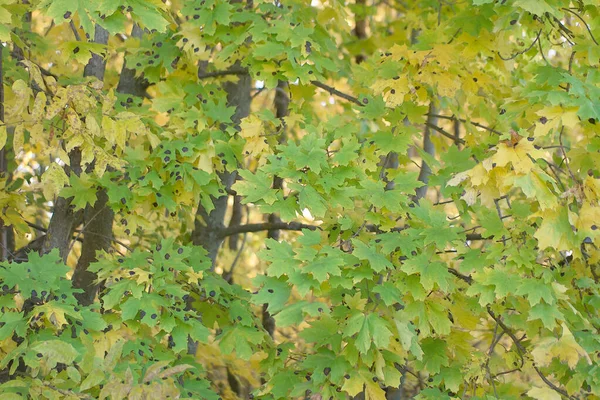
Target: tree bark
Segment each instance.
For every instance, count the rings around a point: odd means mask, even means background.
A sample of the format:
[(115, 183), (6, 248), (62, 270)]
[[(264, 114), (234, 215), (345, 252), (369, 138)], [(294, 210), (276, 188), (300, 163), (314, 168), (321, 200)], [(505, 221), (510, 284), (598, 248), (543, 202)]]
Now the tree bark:
[[(4, 261), (14, 254), (14, 234), (12, 226), (6, 225), (4, 219), (0, 218), (0, 261)], [(4, 92), (3, 55), (3, 51), (4, 47), (0, 45), (0, 123), (5, 124), (5, 116), (4, 105), (5, 101)], [(8, 158), (7, 149), (8, 139), (6, 143), (0, 151), (0, 176), (8, 181), (9, 180), (10, 172), (8, 169)]]
[[(424, 130), (423, 141), (423, 150), (428, 154), (432, 156), (435, 154), (435, 148), (431, 139), (431, 129), (429, 125), (437, 125), (437, 118), (431, 116), (436, 114), (435, 107), (432, 102), (430, 105), (427, 120), (427, 124)], [(427, 194), (429, 177), (431, 174), (431, 170), (428, 164), (423, 159), (422, 161), (421, 169), (418, 178), (418, 180), (426, 184), (416, 189), (416, 200), (417, 202)]]
[[(74, 211), (70, 201), (61, 197), (56, 197), (52, 215), (49, 223), (47, 233), (41, 250), (41, 254), (49, 253), (53, 249), (57, 248), (62, 259), (66, 263), (70, 249), (70, 241), (74, 230), (83, 216), (82, 210)], [(69, 155), (71, 168), (66, 168), (67, 174), (74, 173), (78, 176), (81, 172), (81, 152), (78, 148), (74, 148)]]
[[(72, 279), (73, 286), (78, 289), (82, 288), (83, 292), (76, 295), (80, 304), (87, 305), (93, 303), (97, 291), (96, 274), (88, 271), (87, 269), (91, 263), (96, 261), (96, 251), (109, 249), (112, 236), (112, 228), (114, 213), (108, 205), (108, 197), (105, 189), (101, 189), (97, 195), (97, 200), (94, 205), (87, 205), (83, 214), (83, 242), (81, 254), (78, 260)], [(93, 76), (103, 82), (106, 66), (106, 62), (102, 56), (94, 54), (84, 69), (84, 76)], [(109, 36), (109, 32), (97, 24), (95, 27), (94, 42), (107, 45)]]
[[(108, 205), (108, 196), (105, 188), (97, 193), (97, 200), (95, 204), (87, 206), (84, 215), (85, 224), (83, 229), (84, 237), (82, 252), (77, 264), (73, 277), (73, 286), (85, 290), (77, 298), (82, 305), (88, 305), (93, 303), (98, 286), (96, 274), (87, 270), (90, 264), (96, 261), (96, 252), (100, 250), (107, 251), (110, 247), (113, 234), (112, 228), (114, 217), (114, 212)], [(142, 78), (136, 78), (134, 69), (127, 68), (125, 61), (117, 87), (117, 92), (137, 96), (144, 96), (148, 83)], [(88, 71), (99, 79), (104, 76), (106, 63), (93, 56), (86, 68), (86, 73)], [(96, 24), (95, 41), (106, 45), (108, 38), (108, 32)], [(132, 29), (132, 36), (140, 38), (143, 32), (135, 23)]]
[[(287, 140), (285, 122), (283, 118), (289, 115), (289, 104), (290, 100), (287, 92), (288, 86), (288, 82), (280, 80), (277, 85), (275, 97), (274, 101), (276, 116), (281, 122), (283, 128), (279, 138), (279, 143), (283, 143)], [(267, 309), (267, 305), (265, 303), (262, 310), (262, 325), (272, 338), (275, 332), (275, 320), (270, 314)], [(283, 189), (283, 179), (275, 175), (272, 186), (275, 189)], [(268, 237), (278, 241), (280, 237), (280, 230), (268, 230)], [(268, 223), (278, 223), (282, 221), (276, 213), (271, 213), (268, 217)]]
[[(218, 251), (223, 239), (220, 235), (220, 231), (225, 228), (224, 219), (227, 208), (228, 194), (218, 197), (212, 197), (214, 209), (209, 212), (199, 203), (197, 211), (194, 230), (192, 233), (192, 240), (193, 244), (202, 246), (207, 250), (208, 255), (212, 262), (212, 268), (214, 268)], [(231, 107), (235, 107), (235, 111), (232, 117), (232, 121), (238, 130), (241, 119), (249, 115), (251, 99), (251, 77), (246, 73), (238, 75), (240, 79), (236, 82), (226, 82), (223, 86), (227, 94), (227, 105)], [(236, 169), (226, 170), (219, 174), (221, 182), (225, 188), (229, 189), (234, 182), (237, 175)], [(239, 68), (239, 65), (234, 66)]]
[[(146, 96), (146, 90), (148, 86), (147, 80), (142, 76), (136, 78), (136, 70), (132, 68), (127, 68), (127, 59), (123, 65), (119, 82), (117, 86), (117, 92), (122, 93), (130, 94), (135, 96), (144, 97)], [(143, 31), (138, 24), (134, 24), (131, 33), (131, 37), (140, 38), (143, 36)]]

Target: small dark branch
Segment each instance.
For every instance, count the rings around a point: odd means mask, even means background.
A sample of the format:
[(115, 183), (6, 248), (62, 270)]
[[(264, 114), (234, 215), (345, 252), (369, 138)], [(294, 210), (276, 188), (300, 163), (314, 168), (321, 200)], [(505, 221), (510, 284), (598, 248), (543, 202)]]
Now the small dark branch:
[(324, 90), (328, 92), (332, 95), (342, 98), (346, 100), (354, 103), (362, 107), (364, 104), (360, 102), (361, 101), (357, 98), (339, 91), (333, 87), (327, 85), (318, 81), (317, 81), (312, 80), (311, 84)]
[(544, 52), (542, 46), (542, 40), (538, 40), (537, 42), (538, 42), (539, 51), (541, 56), (546, 63), (546, 64), (551, 65), (547, 59), (546, 58), (544, 54)]
[(494, 330), (492, 341), (489, 348), (486, 359), (485, 366), (486, 374), (489, 381), (493, 389), (494, 394), (497, 399), (499, 398), (498, 396), (497, 389), (495, 383), (495, 377), (491, 373), (489, 365), (490, 360), (497, 342), (503, 334), (503, 332), (498, 336), (498, 324), (496, 323)]
[(502, 60), (507, 61), (515, 59), (518, 56), (527, 52), (533, 48), (540, 38), (541, 33), (543, 29), (540, 29), (537, 34), (536, 37), (530, 46), (529, 46), (525, 49), (516, 53), (511, 56), (506, 58), (501, 55), (500, 52), (497, 52), (498, 55)]
[(517, 368), (515, 368), (508, 370), (497, 373), (493, 375), (493, 379), (494, 378), (507, 374), (508, 374), (522, 370), (521, 369), (521, 367)]
[(587, 30), (591, 38), (596, 45), (600, 45), (598, 41), (595, 38), (588, 24), (587, 23), (579, 14), (568, 8), (561, 8), (564, 10), (574, 15), (583, 23)]
[(464, 123), (468, 123), (472, 125), (483, 129), (501, 136), (501, 132), (494, 129), (478, 123), (476, 122), (468, 121), (465, 119), (457, 118), (454, 116), (448, 116), (436, 114), (435, 113), (434, 117), (442, 119), (445, 119), (455, 121), (459, 121)]
[[(559, 31), (563, 37), (567, 40), (569, 44), (573, 46), (575, 44), (571, 39), (575, 37), (575, 36), (572, 31), (565, 26), (557, 17), (553, 17), (553, 20), (558, 26)], [(551, 21), (548, 18), (549, 22)]]
[(469, 284), (469, 285), (472, 284), (473, 280), (474, 279), (470, 276), (469, 276), (462, 274), (455, 269), (453, 268), (448, 268), (448, 272), (449, 272), (453, 275)]
[(536, 372), (540, 378), (544, 381), (544, 383), (552, 389), (563, 396), (568, 398), (571, 399), (576, 399), (576, 397), (572, 396), (569, 395), (567, 391), (563, 389), (558, 387), (550, 381), (547, 378), (539, 369), (534, 363), (533, 367)]
[(425, 125), (429, 128), (433, 129), (439, 133), (443, 136), (454, 141), (455, 143), (460, 144), (465, 144), (464, 140), (461, 139), (456, 137), (456, 135), (453, 135), (446, 131), (436, 125), (426, 122)]
[[(576, 52), (574, 49), (571, 53), (569, 60), (568, 69), (569, 74), (573, 73), (572, 72), (572, 68), (574, 59)], [(569, 90), (566, 91), (569, 91), (570, 89), (570, 83), (569, 85)]]
[(245, 69), (241, 68), (232, 68), (232, 69), (220, 71), (207, 72), (199, 73), (198, 75), (198, 79), (202, 80), (203, 79), (219, 77), (221, 77), (229, 75), (244, 75), (248, 73), (249, 72)]
[(81, 38), (77, 29), (74, 24), (72, 20), (70, 20), (69, 23), (69, 25), (75, 37), (76, 41), (81, 41)]
[(47, 232), (47, 228), (44, 227), (30, 222), (29, 221), (25, 221), (28, 226), (38, 231), (46, 233)]
[(517, 349), (519, 355), (522, 360), (522, 365), (525, 363), (523, 358), (526, 353), (526, 350), (521, 343), (521, 342), (515, 335), (509, 327), (504, 324), (500, 317), (496, 316), (494, 312), (492, 311), (490, 306), (487, 306), (487, 311), (490, 316), (503, 330), (511, 339), (515, 345)]
[(218, 235), (220, 238), (224, 238), (233, 235), (244, 233), (257, 232), (269, 230), (288, 230), (299, 231), (303, 229), (316, 230), (321, 228), (317, 226), (294, 222), (287, 223), (283, 222), (273, 223), (265, 222), (267, 223), (257, 223), (234, 226), (228, 227), (221, 230)]
[(563, 143), (562, 138), (564, 131), (564, 126), (562, 126), (560, 131), (559, 134), (559, 142), (561, 151), (564, 158), (565, 164), (570, 175), (572, 179), (576, 182), (578, 182), (578, 180), (575, 176), (571, 168), (570, 169), (570, 165)]
[(459, 149), (460, 147), (460, 140), (461, 142), (460, 135), (460, 121), (456, 120), (454, 122), (454, 135), (455, 141), (454, 139), (455, 144)]

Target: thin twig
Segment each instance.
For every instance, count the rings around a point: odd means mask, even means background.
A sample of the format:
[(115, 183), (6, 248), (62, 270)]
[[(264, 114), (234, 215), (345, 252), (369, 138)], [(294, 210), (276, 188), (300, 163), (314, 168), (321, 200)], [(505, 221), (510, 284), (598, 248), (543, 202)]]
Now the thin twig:
[(563, 124), (559, 133), (559, 142), (562, 154), (563, 154), (565, 164), (569, 173), (570, 174), (572, 179), (576, 182), (578, 181), (570, 167), (570, 164), (565, 151), (562, 140), (562, 137), (564, 129), (564, 125)]
[[(483, 129), (496, 134), (498, 135), (502, 135), (502, 133), (501, 132), (489, 127), (476, 122), (469, 121), (465, 119), (457, 118), (454, 116), (450, 116), (435, 114), (431, 116), (433, 116), (437, 118), (450, 120), (455, 121), (460, 121), (464, 123), (468, 123), (472, 125)], [(453, 135), (452, 138), (454, 139)]]
[(216, 71), (204, 73), (198, 76), (199, 79), (204, 79), (209, 78), (220, 77), (230, 75), (243, 75), (248, 73), (249, 72), (245, 69), (228, 69), (230, 70)]
[(362, 107), (364, 105), (359, 99), (355, 97), (342, 92), (336, 89), (335, 88), (325, 84), (318, 81), (312, 80), (311, 84), (324, 90), (325, 90), (331, 94), (339, 97), (354, 103)]
[(521, 51), (516, 52), (516, 53), (509, 57), (505, 58), (501, 55), (499, 51), (497, 53), (500, 58), (505, 61), (513, 60), (514, 59), (518, 56), (527, 52), (533, 48), (538, 40), (539, 40), (542, 30), (541, 28), (537, 33), (536, 37), (529, 47)]
[(104, 206), (99, 210), (91, 217), (89, 221), (86, 222), (83, 227), (78, 233), (72, 242), (67, 252), (68, 255), (71, 251), (73, 247), (75, 242), (79, 240), (82, 233), (85, 233), (86, 227), (108, 206)]
[(541, 40), (538, 40), (538, 44), (540, 52), (540, 54), (545, 62), (550, 65), (551, 65), (547, 59), (546, 58), (543, 51)]
[(443, 136), (452, 140), (458, 143), (463, 144), (465, 143), (463, 139), (457, 138), (453, 135), (447, 132), (438, 126), (428, 122), (426, 122), (425, 125), (430, 128), (433, 129), (439, 133)]
[(596, 45), (600, 45), (598, 41), (595, 38), (589, 26), (585, 20), (577, 13), (568, 8), (561, 8), (564, 10), (574, 15), (579, 19), (582, 21), (588, 32), (593, 41)]
[(224, 238), (232, 235), (244, 233), (265, 231), (272, 230), (291, 230), (298, 231), (303, 229), (314, 230), (320, 229), (320, 227), (296, 222), (284, 223), (286, 222), (278, 222), (272, 223), (267, 222), (263, 223), (257, 223), (233, 226), (225, 228), (219, 232), (219, 238)]
[(72, 30), (75, 37), (78, 42), (81, 41), (81, 38), (78, 31), (77, 30), (72, 20), (70, 20), (69, 23), (69, 25), (71, 29)]

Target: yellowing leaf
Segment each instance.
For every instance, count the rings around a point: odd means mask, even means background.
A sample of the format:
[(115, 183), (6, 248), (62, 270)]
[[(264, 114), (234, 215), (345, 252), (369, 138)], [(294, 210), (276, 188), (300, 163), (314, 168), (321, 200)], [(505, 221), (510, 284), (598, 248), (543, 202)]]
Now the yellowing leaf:
[(270, 153), (269, 148), (270, 148), (266, 140), (263, 123), (257, 116), (250, 116), (242, 119), (240, 126), (241, 129), (240, 134), (246, 141), (244, 148), (245, 150), (245, 154), (261, 158)]
[(69, 183), (69, 179), (62, 167), (55, 163), (53, 163), (47, 169), (42, 176), (43, 191), (44, 197), (48, 200), (54, 200), (62, 188)]
[(534, 170), (528, 174), (515, 178), (515, 185), (521, 188), (526, 196), (534, 201), (537, 200), (542, 210), (556, 207), (558, 203), (558, 198), (548, 187), (547, 182), (551, 182), (551, 178), (543, 172)]
[(33, 107), (31, 113), (31, 118), (34, 122), (38, 122), (42, 120), (44, 113), (46, 105), (47, 98), (44, 92), (40, 91), (37, 95), (35, 99)]
[(568, 218), (566, 209), (549, 209), (537, 214), (532, 215), (532, 217), (541, 216), (542, 220), (541, 224), (534, 236), (538, 241), (538, 245), (541, 250), (550, 247), (560, 251), (572, 250), (575, 247), (574, 242), (574, 234)]
[(386, 398), (385, 391), (381, 389), (380, 385), (378, 383), (371, 381), (365, 381), (365, 400), (385, 400)]
[(6, 125), (1, 125), (0, 128), (0, 149), (4, 148), (5, 145), (7, 140), (7, 132)]
[(531, 389), (526, 394), (537, 400), (561, 400), (561, 395), (549, 387), (545, 386), (543, 387), (535, 387)]
[(533, 143), (528, 141), (527, 139), (521, 139), (515, 146), (505, 143), (499, 143), (497, 152), (492, 158), (492, 162), (499, 167), (503, 167), (511, 163), (516, 173), (522, 174), (529, 173), (534, 166), (533, 160), (544, 157), (544, 152), (541, 150), (535, 149)]
[(351, 396), (355, 396), (359, 393), (363, 391), (364, 384), (364, 380), (357, 374), (353, 374), (350, 378), (345, 381), (341, 389), (347, 392)]
[(531, 353), (537, 365), (548, 366), (554, 358), (558, 358), (561, 362), (566, 362), (570, 369), (574, 369), (582, 357), (591, 365), (592, 361), (586, 351), (576, 342), (574, 337), (566, 325), (562, 322), (562, 336), (558, 339), (551, 337), (543, 339), (535, 348)]

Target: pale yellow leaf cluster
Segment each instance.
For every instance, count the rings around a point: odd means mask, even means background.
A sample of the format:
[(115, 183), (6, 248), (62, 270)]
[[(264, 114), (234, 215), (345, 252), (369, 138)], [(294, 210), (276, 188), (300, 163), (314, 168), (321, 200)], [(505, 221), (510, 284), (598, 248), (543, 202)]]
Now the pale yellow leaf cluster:
[(44, 173), (41, 178), (42, 182), (42, 190), (44, 195), (46, 199), (50, 200), (55, 198), (63, 187), (69, 183), (69, 179), (64, 170), (64, 169), (57, 164), (53, 162)]
[(590, 366), (593, 363), (587, 353), (576, 341), (573, 335), (564, 322), (562, 325), (562, 334), (560, 338), (550, 337), (540, 340), (535, 348), (531, 353), (537, 365), (542, 366), (548, 366), (555, 357), (566, 364), (573, 370), (581, 359), (585, 359)]
[(262, 120), (255, 115), (251, 115), (242, 120), (240, 126), (241, 129), (240, 134), (245, 140), (244, 151), (246, 155), (250, 155), (257, 158), (260, 165), (266, 163), (266, 155), (270, 154), (270, 147), (268, 144), (265, 133), (265, 128)]

